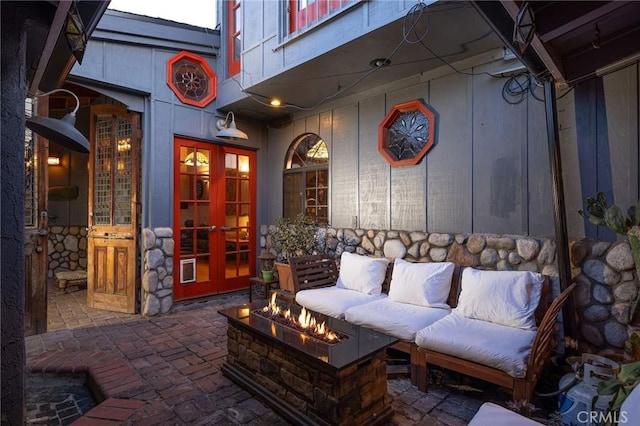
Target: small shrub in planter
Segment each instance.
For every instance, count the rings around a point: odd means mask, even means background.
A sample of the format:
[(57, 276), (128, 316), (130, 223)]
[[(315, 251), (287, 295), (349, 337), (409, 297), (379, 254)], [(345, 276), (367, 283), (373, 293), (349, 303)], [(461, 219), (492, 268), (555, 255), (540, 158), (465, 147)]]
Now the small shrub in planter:
[(317, 224), (313, 222), (303, 214), (299, 214), (293, 219), (282, 217), (278, 219), (275, 227), (270, 227), (268, 234), (272, 252), (277, 255), (275, 265), (277, 269), (280, 282), (280, 288), (286, 291), (293, 292), (293, 283), (289, 266), (288, 259), (292, 257), (323, 253), (325, 246), (325, 232)]

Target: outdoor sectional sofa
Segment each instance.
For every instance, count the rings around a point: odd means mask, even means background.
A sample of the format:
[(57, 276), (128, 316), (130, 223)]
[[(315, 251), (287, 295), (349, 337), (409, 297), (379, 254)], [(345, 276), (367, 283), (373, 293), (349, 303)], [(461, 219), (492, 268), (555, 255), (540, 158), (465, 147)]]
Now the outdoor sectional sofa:
[(445, 262), (413, 263), (398, 259), (393, 262), (386, 258), (363, 256), (344, 252), (342, 256), (339, 273), (335, 262), (327, 255), (302, 256), (290, 259), (295, 292), (295, 302), (309, 309), (397, 337), (400, 341), (393, 347), (411, 355), (411, 382), (423, 391), (427, 391), (428, 365), (436, 365), (493, 383), (510, 389), (514, 400), (530, 400), (533, 390), (553, 348), (556, 321), (562, 306), (575, 286), (571, 286), (551, 302), (549, 278), (540, 274), (522, 271), (486, 271)]

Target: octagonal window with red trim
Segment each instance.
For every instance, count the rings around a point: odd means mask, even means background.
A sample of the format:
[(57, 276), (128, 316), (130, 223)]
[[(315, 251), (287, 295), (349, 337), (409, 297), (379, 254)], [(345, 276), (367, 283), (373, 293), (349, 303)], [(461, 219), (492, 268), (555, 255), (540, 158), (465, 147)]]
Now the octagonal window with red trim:
[(182, 51), (168, 61), (168, 65), (167, 84), (183, 103), (200, 107), (204, 107), (214, 100), (217, 94), (217, 77), (204, 58), (186, 51)]
[(392, 166), (417, 165), (427, 152), (434, 146), (436, 119), (435, 114), (429, 107), (419, 100), (398, 104), (393, 107), (379, 125), (379, 131), (378, 150)]

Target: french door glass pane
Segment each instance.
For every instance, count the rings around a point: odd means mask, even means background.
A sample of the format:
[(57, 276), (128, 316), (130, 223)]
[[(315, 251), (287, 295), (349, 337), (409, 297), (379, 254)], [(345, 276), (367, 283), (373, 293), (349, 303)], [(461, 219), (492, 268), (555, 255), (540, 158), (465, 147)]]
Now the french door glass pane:
[(131, 211), (132, 179), (132, 167), (133, 161), (131, 140), (132, 134), (132, 126), (130, 121), (118, 117), (115, 124), (116, 136), (115, 163), (117, 169), (115, 175), (115, 194), (114, 225), (127, 225), (132, 223)]

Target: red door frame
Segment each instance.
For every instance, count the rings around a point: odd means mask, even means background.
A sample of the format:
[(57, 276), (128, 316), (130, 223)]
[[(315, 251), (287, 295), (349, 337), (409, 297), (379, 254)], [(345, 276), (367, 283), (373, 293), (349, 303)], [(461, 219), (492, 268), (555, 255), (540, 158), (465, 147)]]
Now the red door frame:
[[(256, 263), (256, 155), (255, 151), (182, 138), (175, 136), (174, 145), (173, 225), (174, 235), (174, 300), (181, 300), (200, 297), (248, 288), (249, 284), (249, 278), (255, 275)], [(206, 257), (205, 253), (181, 256), (181, 229), (184, 225), (181, 218), (180, 167), (180, 147), (188, 147), (210, 151), (209, 169), (209, 217), (207, 229), (214, 225), (216, 230), (210, 230), (208, 236), (209, 280), (186, 284), (182, 284), (180, 279), (181, 259), (190, 259), (202, 255)], [(226, 206), (225, 193), (225, 156), (226, 152), (249, 156), (249, 188), (250, 204), (248, 230), (249, 236), (248, 273), (228, 278), (226, 276), (226, 243), (225, 232), (220, 229), (225, 223), (225, 210)], [(196, 238), (198, 232), (207, 231), (202, 227), (198, 228), (198, 223), (194, 223), (195, 235), (192, 230), (192, 238)], [(193, 176), (197, 179), (197, 174)]]

